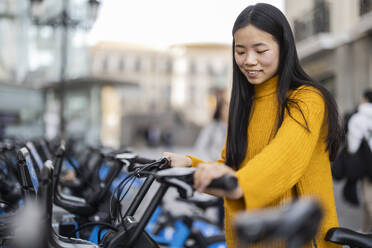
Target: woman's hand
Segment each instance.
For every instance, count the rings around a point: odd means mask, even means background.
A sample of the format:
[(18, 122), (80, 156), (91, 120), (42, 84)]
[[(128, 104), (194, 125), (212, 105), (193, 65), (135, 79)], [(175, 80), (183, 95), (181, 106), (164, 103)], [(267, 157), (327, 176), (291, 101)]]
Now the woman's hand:
[(164, 152), (163, 155), (163, 157), (169, 158), (171, 163), (170, 164), (171, 167), (190, 167), (192, 166), (192, 162), (191, 158), (188, 157), (183, 155), (167, 152)]
[(243, 193), (239, 185), (238, 185), (236, 189), (230, 191), (219, 189), (207, 188), (213, 179), (219, 178), (225, 175), (230, 175), (236, 177), (235, 172), (233, 169), (223, 164), (213, 163), (215, 164), (199, 164), (194, 174), (194, 187), (198, 192), (211, 194), (220, 197), (225, 197), (228, 199), (234, 200), (243, 197)]

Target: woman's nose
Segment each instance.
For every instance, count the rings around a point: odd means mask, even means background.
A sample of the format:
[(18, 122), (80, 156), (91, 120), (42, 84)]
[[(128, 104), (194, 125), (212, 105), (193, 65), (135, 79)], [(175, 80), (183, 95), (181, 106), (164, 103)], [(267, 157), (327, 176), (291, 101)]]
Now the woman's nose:
[(257, 57), (252, 53), (248, 53), (245, 59), (244, 63), (247, 65), (256, 65), (257, 63)]

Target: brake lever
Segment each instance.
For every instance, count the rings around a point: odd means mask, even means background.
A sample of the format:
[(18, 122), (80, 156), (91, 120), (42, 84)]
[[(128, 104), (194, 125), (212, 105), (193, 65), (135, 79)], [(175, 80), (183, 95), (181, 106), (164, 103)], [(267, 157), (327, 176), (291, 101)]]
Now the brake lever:
[(146, 168), (146, 171), (158, 171), (163, 170), (169, 168), (170, 162), (171, 161), (167, 158), (161, 158), (152, 163), (148, 164), (139, 165), (134, 163), (128, 166), (128, 171), (135, 171), (139, 172), (144, 168)]
[(193, 177), (195, 169), (196, 168), (168, 168), (170, 169), (163, 170), (156, 173), (155, 176), (158, 181), (161, 182), (174, 186), (177, 190), (181, 198), (185, 199), (191, 197), (193, 194), (194, 190), (192, 186), (193, 184)]
[(125, 165), (123, 166), (126, 167), (129, 172), (130, 170), (130, 166), (134, 164), (135, 158), (136, 160), (137, 155), (132, 153), (126, 152), (122, 153), (116, 154), (110, 154), (110, 156), (114, 159), (118, 160)]

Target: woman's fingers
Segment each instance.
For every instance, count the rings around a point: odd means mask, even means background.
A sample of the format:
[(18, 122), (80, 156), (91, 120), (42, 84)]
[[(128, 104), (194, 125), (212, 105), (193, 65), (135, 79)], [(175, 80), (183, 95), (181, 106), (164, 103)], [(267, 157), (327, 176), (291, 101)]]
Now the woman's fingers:
[(162, 156), (165, 158), (168, 158), (172, 163), (172, 153), (168, 152), (163, 152)]
[(238, 199), (242, 197), (243, 193), (239, 185), (236, 189), (229, 191), (220, 189), (216, 189), (208, 188), (209, 184), (215, 179), (219, 178), (225, 175), (235, 176), (235, 171), (229, 167), (225, 165), (221, 164), (199, 164), (194, 174), (194, 188), (199, 192), (204, 193), (208, 193), (217, 196), (221, 197), (225, 197), (229, 199)]
[(192, 161), (189, 157), (182, 155), (169, 152), (164, 152), (162, 155), (170, 160), (170, 166), (173, 167), (191, 167), (192, 163)]
[(163, 157), (169, 157), (173, 154), (175, 153), (165, 152), (163, 152)]
[(204, 192), (205, 190), (212, 181), (214, 179), (221, 177), (225, 174), (224, 170), (225, 169), (221, 167), (224, 165), (216, 164), (199, 164), (194, 174), (194, 186), (196, 190), (200, 192)]
[(202, 186), (204, 182), (205, 183), (208, 183), (208, 178), (207, 180), (208, 175), (209, 174), (205, 172), (205, 167), (203, 165), (199, 165), (196, 169), (194, 173), (194, 187), (197, 191), (202, 192), (203, 190)]
[(203, 193), (205, 193), (218, 197), (226, 197), (226, 191), (222, 190), (222, 189), (206, 188)]

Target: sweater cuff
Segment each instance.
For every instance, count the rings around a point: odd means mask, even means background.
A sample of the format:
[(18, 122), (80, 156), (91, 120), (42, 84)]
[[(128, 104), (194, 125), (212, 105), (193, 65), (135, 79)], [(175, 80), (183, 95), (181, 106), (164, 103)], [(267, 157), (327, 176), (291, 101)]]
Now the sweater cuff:
[(247, 187), (245, 183), (246, 180), (244, 180), (245, 178), (244, 172), (241, 169), (236, 172), (236, 176), (238, 180), (238, 183), (241, 188), (243, 192), (243, 197), (244, 205), (246, 210), (249, 209), (257, 208), (259, 206), (255, 206), (254, 201), (249, 199), (249, 196), (246, 191)]
[(204, 163), (206, 162), (202, 160), (197, 158), (190, 155), (186, 155), (186, 157), (190, 158), (192, 161), (192, 167), (197, 167), (199, 163)]

